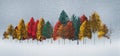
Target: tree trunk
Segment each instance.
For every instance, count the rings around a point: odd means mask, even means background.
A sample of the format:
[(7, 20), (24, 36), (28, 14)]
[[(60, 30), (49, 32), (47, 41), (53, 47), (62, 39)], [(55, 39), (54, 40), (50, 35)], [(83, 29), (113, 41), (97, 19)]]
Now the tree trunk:
[(95, 35), (94, 37), (94, 46), (95, 44)]
[(86, 45), (86, 39), (84, 40), (85, 42)]
[(84, 37), (83, 39), (83, 46), (84, 44)]
[(51, 45), (53, 42), (51, 37), (51, 39)]
[(77, 45), (79, 45), (79, 40), (77, 40)]
[(111, 37), (110, 39), (110, 46), (111, 44)]
[(65, 44), (65, 37), (64, 39), (64, 46)]
[(60, 44), (60, 39), (58, 39), (58, 44)]

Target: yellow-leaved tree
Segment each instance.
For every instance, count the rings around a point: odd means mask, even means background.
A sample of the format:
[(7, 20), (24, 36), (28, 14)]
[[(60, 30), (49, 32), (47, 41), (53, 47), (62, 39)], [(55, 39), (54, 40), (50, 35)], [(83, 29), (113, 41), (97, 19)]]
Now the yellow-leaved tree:
[[(90, 19), (91, 31), (94, 33), (98, 32), (99, 29), (102, 22), (100, 19), (100, 17), (98, 13), (96, 12), (94, 12), (90, 17)], [(94, 38), (94, 45), (95, 43), (95, 36)]]
[(100, 26), (102, 22), (100, 19), (100, 17), (98, 13), (96, 12), (94, 12), (90, 17), (91, 29), (91, 30), (93, 33), (97, 32), (100, 27)]
[(16, 26), (13, 32), (13, 39), (17, 39), (18, 37), (17, 32), (17, 28)]
[(18, 27), (18, 31), (17, 32), (18, 38), (16, 39), (21, 40), (22, 40), (27, 38), (27, 33), (24, 21), (22, 18), (19, 22)]
[(91, 39), (92, 35), (90, 24), (91, 23), (87, 20), (83, 22), (80, 27), (79, 38), (81, 40), (82, 40), (86, 37), (90, 39)]
[(5, 31), (3, 35), (4, 37), (4, 38), (8, 39), (10, 37), (8, 36), (13, 36), (14, 27), (13, 27), (11, 23), (10, 25), (8, 25), (7, 31)]
[(100, 38), (105, 37), (109, 39), (109, 36), (107, 34), (109, 30), (108, 29), (106, 25), (105, 24), (101, 24), (101, 25), (98, 31), (98, 38)]
[(36, 31), (37, 40), (41, 40), (42, 34), (42, 29), (45, 23), (44, 19), (41, 17), (37, 26), (37, 33)]
[(28, 21), (25, 25), (26, 29), (26, 34), (27, 34), (26, 39), (28, 39), (28, 31), (27, 33), (28, 30)]

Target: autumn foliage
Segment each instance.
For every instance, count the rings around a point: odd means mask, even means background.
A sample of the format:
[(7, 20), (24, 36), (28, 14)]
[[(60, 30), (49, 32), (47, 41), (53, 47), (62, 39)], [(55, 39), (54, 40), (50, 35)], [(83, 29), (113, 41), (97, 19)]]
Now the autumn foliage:
[(77, 40), (79, 43), (79, 40), (83, 40), (85, 38), (92, 39), (92, 33), (96, 33), (98, 34), (98, 38), (107, 37), (105, 38), (110, 39), (109, 35), (108, 37), (109, 30), (107, 26), (102, 22), (100, 17), (98, 13), (96, 12), (95, 12), (88, 18), (84, 15), (83, 15), (79, 17), (78, 17), (74, 15), (73, 14), (70, 20), (66, 12), (63, 10), (60, 14), (60, 16), (56, 23), (55, 24), (54, 28), (53, 26), (50, 22), (50, 21), (45, 22), (44, 20), (45, 19), (41, 17), (39, 20), (34, 20), (34, 19), (32, 16), (29, 21), (30, 22), (25, 23), (24, 20), (25, 19), (20, 19), (20, 20), (17, 26), (14, 27), (12, 24), (10, 24), (5, 32), (3, 33), (4, 39), (9, 39), (10, 35), (11, 37), (12, 35), (13, 39), (23, 40), (30, 39), (40, 41), (47, 39), (49, 39), (58, 40), (59, 38), (73, 40)]

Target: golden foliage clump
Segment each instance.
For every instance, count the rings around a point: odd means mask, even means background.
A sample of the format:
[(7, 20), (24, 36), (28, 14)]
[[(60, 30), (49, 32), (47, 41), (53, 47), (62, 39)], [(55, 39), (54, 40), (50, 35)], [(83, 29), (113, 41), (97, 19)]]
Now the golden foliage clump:
[(90, 22), (86, 20), (86, 21), (83, 22), (80, 27), (79, 38), (81, 40), (85, 39), (83, 38), (86, 37), (90, 39), (91, 39), (92, 35), (90, 24)]
[(19, 36), (17, 38), (18, 40), (25, 39), (27, 38), (27, 32), (24, 21), (25, 20), (21, 19), (18, 25), (17, 35)]
[(109, 39), (109, 36), (108, 38), (107, 34), (109, 30), (105, 24), (101, 24), (101, 25), (98, 31), (98, 38), (100, 38), (105, 37)]
[(13, 36), (14, 26), (13, 28), (12, 24), (10, 24), (7, 29), (7, 31), (5, 31), (3, 35), (4, 37), (4, 38), (8, 39), (10, 37), (8, 36)]
[(40, 40), (42, 36), (42, 29), (45, 23), (44, 19), (41, 17), (37, 26), (37, 33), (36, 31), (37, 40)]
[(101, 22), (99, 14), (96, 12), (95, 12), (90, 16), (90, 20), (91, 30), (93, 33), (97, 32), (100, 27), (100, 26), (102, 22)]

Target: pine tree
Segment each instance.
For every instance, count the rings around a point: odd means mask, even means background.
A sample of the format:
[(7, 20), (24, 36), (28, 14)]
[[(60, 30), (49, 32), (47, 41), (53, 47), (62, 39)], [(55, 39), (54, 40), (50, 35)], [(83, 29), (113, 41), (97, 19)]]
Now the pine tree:
[(47, 21), (42, 30), (42, 35), (46, 37), (46, 39), (48, 39), (52, 37), (52, 32), (53, 30), (52, 26), (49, 21)]
[(80, 30), (79, 30), (81, 23), (80, 22), (80, 18), (79, 18), (74, 15), (73, 15), (71, 19), (74, 29), (74, 40), (77, 40), (77, 44), (79, 44), (79, 34)]
[(63, 9), (62, 12), (60, 14), (59, 21), (64, 25), (66, 25), (69, 19), (67, 14)]

